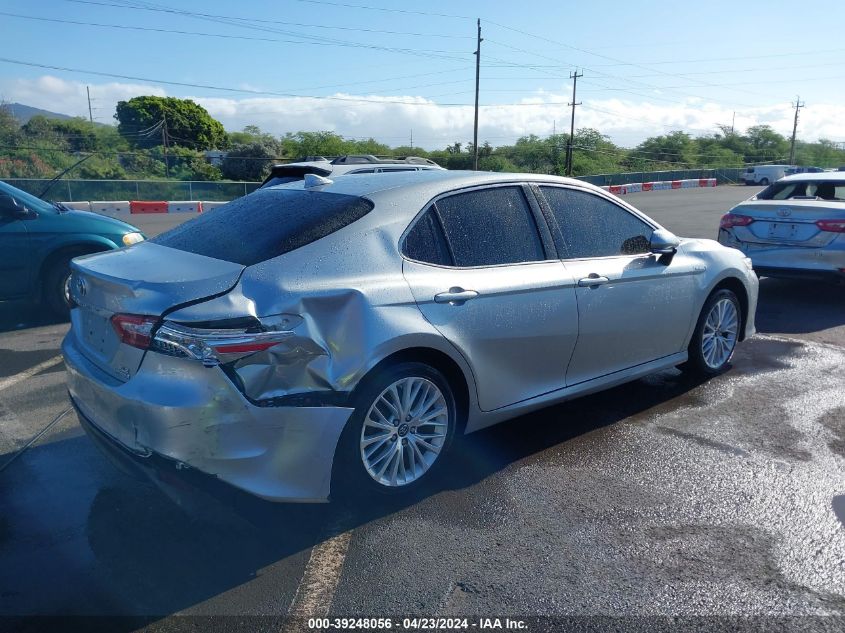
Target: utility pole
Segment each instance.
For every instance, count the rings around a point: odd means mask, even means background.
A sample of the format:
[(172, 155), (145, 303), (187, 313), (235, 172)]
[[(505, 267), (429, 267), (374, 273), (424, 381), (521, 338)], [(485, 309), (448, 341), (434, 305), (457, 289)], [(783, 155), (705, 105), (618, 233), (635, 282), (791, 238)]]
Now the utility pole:
[(733, 113), (732, 120), (731, 131), (731, 135), (733, 135), (735, 131), (735, 110)]
[(477, 21), (477, 48), (475, 52), (476, 60), (475, 102), (474, 123), (473, 152), (474, 150), (473, 167), (474, 170), (478, 170), (478, 129), (479, 107), (479, 93), (480, 71), (480, 51), (482, 39), (481, 34), (480, 17)]
[(413, 130), (411, 127), (410, 134), (410, 147), (412, 151), (413, 149)]
[(800, 96), (796, 98), (796, 102), (792, 104), (792, 107), (795, 108), (794, 123), (791, 141), (790, 153), (789, 160), (789, 164), (792, 165), (794, 160), (794, 154), (796, 137), (798, 120), (799, 114), (799, 109), (806, 105), (800, 101)]
[(166, 116), (163, 117), (162, 132), (162, 139), (164, 159), (166, 171), (166, 176), (169, 180), (169, 166), (167, 150), (168, 150), (167, 125)]
[(86, 86), (87, 100), (88, 101), (89, 119), (90, 122), (93, 123), (92, 107), (91, 104), (90, 90), (89, 86)]
[(575, 113), (575, 107), (582, 104), (580, 102), (576, 102), (576, 95), (577, 79), (583, 76), (583, 72), (579, 74), (577, 70), (573, 73), (570, 73), (570, 78), (573, 79), (573, 91), (572, 102), (568, 104), (572, 108), (571, 113), (571, 125), (570, 134), (567, 147), (566, 162), (566, 175), (571, 177), (572, 171), (572, 165), (573, 145), (574, 135)]

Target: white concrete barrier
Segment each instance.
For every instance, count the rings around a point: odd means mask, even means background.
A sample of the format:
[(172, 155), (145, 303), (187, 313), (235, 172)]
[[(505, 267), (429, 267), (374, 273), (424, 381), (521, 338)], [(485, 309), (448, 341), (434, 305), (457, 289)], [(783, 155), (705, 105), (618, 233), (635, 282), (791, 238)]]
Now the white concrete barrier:
[(228, 202), (218, 201), (202, 201), (202, 210), (207, 211), (211, 209), (216, 208), (223, 205), (228, 204)]
[(77, 210), (90, 211), (91, 207), (90, 202), (86, 201), (77, 201), (75, 202), (61, 202), (61, 204), (69, 208)]
[(203, 209), (203, 203), (199, 201), (169, 201), (167, 204), (167, 213), (200, 213)]
[(601, 188), (616, 195), (622, 195), (631, 193), (666, 190), (706, 187), (713, 187), (717, 186), (717, 178), (703, 178), (701, 179), (689, 179), (669, 181), (660, 181), (637, 183), (631, 183), (623, 185), (618, 185), (602, 186)]
[(90, 211), (108, 215), (130, 214), (130, 201), (117, 201), (93, 202), (90, 202)]

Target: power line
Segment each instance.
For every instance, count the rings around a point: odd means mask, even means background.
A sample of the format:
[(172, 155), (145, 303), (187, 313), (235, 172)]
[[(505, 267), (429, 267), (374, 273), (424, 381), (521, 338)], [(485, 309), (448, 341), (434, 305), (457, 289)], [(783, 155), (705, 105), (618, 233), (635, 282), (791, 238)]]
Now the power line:
[(340, 26), (282, 21), (276, 20), (248, 18), (244, 17), (209, 14), (161, 7), (147, 6), (136, 6), (89, 0), (65, 0), (74, 3), (108, 7), (185, 15), (191, 17), (205, 17), (222, 18), (253, 23), (265, 23), (308, 28), (313, 28), (394, 35), (443, 38), (450, 39), (473, 39), (469, 36), (435, 33), (429, 33), (401, 31), (396, 31), (358, 27)]
[(2, 16), (38, 21), (92, 27), (183, 35), (279, 43), (301, 44), (358, 48), (405, 54), (417, 55), (421, 54), (438, 56), (444, 59), (461, 59), (462, 51), (455, 51), (431, 49), (411, 49), (380, 46), (356, 42), (332, 41), (287, 40), (283, 39), (201, 32), (138, 26), (98, 23), (27, 15), (4, 12), (0, 12)]

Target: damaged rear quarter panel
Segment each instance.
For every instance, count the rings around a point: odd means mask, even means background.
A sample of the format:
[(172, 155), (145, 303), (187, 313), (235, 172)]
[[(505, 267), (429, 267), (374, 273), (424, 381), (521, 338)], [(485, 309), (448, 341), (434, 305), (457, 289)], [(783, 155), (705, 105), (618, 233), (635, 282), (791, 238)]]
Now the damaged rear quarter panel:
[(293, 335), (273, 347), (237, 360), (231, 366), (240, 378), (245, 394), (254, 402), (313, 391), (350, 392), (370, 369), (389, 355), (413, 347), (433, 348), (446, 354), (458, 363), (469, 383), (471, 373), (462, 358), (423, 317), (402, 274), (397, 244), (409, 221), (406, 217), (387, 222), (374, 213), (327, 237), (278, 257), (247, 268), (237, 286), (224, 296), (180, 310), (169, 315), (170, 320), (186, 323), (250, 316), (259, 318), (282, 314), (299, 314), (304, 320), (293, 329)]

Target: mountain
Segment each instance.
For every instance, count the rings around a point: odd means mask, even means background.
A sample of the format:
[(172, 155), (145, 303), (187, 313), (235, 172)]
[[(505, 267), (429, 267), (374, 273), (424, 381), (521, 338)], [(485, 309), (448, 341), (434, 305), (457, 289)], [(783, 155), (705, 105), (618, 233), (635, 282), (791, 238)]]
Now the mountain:
[(49, 118), (64, 119), (74, 118), (67, 115), (53, 112), (18, 103), (12, 103), (5, 105), (12, 114), (22, 125), (29, 121), (33, 116), (42, 115)]

